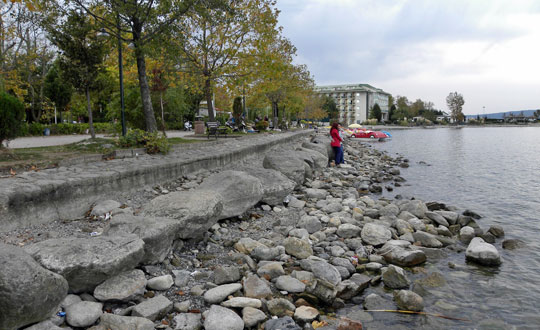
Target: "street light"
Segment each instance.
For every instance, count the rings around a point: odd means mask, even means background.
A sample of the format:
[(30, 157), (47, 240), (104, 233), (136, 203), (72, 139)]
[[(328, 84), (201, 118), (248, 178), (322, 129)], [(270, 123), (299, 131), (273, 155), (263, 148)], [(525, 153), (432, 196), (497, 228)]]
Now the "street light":
[[(120, 36), (120, 17), (117, 13), (117, 30), (118, 52), (119, 74), (120, 93), (121, 113), (122, 136), (126, 136), (125, 112), (124, 96), (123, 77), (123, 71), (122, 48), (122, 44)], [(109, 32), (108, 34), (104, 28), (98, 33), (98, 37), (110, 37)]]

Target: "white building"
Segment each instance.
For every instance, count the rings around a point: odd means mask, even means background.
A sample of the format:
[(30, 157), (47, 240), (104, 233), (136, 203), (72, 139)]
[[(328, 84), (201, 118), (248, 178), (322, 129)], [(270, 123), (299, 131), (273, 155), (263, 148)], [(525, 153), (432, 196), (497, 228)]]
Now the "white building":
[(339, 121), (345, 125), (349, 125), (355, 123), (360, 124), (369, 118), (369, 112), (376, 103), (381, 109), (383, 120), (388, 120), (388, 99), (390, 95), (382, 90), (367, 84), (345, 84), (341, 85), (317, 86), (314, 91), (321, 96), (329, 96), (333, 98), (339, 110)]

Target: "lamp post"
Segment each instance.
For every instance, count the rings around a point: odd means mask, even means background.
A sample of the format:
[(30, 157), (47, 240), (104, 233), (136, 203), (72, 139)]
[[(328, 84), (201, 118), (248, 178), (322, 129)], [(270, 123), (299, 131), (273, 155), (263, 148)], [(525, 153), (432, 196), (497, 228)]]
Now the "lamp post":
[[(117, 31), (118, 53), (119, 73), (120, 95), (121, 114), (122, 136), (126, 136), (125, 112), (124, 94), (123, 77), (123, 70), (122, 47), (122, 43), (120, 35), (120, 16), (121, 15), (117, 14)], [(109, 35), (104, 28), (98, 33), (98, 37), (108, 37)]]

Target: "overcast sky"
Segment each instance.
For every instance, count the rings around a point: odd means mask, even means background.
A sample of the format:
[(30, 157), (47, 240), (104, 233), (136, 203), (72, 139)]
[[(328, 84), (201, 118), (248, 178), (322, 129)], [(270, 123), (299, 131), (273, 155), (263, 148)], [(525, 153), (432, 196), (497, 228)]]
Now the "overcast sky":
[(284, 28), (284, 34), (298, 48), (296, 62), (306, 64), (318, 85), (354, 83), (368, 83), (394, 95), (402, 95), (413, 101), (419, 98), (434, 102), (436, 108), (447, 111), (446, 96), (451, 92), (458, 91), (465, 99), (464, 114), (482, 114), (484, 105), (487, 113), (540, 108), (540, 0), (285, 0), (277, 0), (277, 7), (281, 10), (280, 23)]

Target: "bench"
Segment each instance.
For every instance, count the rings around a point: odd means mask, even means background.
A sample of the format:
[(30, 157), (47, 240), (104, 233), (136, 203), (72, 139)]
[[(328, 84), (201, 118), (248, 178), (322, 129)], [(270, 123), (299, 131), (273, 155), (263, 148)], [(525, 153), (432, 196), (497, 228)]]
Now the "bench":
[(206, 123), (207, 127), (207, 135), (208, 139), (209, 139), (211, 135), (215, 136), (217, 141), (217, 139), (220, 134), (222, 135), (226, 135), (227, 131), (227, 128), (225, 127), (220, 127), (219, 128), (220, 124), (219, 122), (208, 122)]

